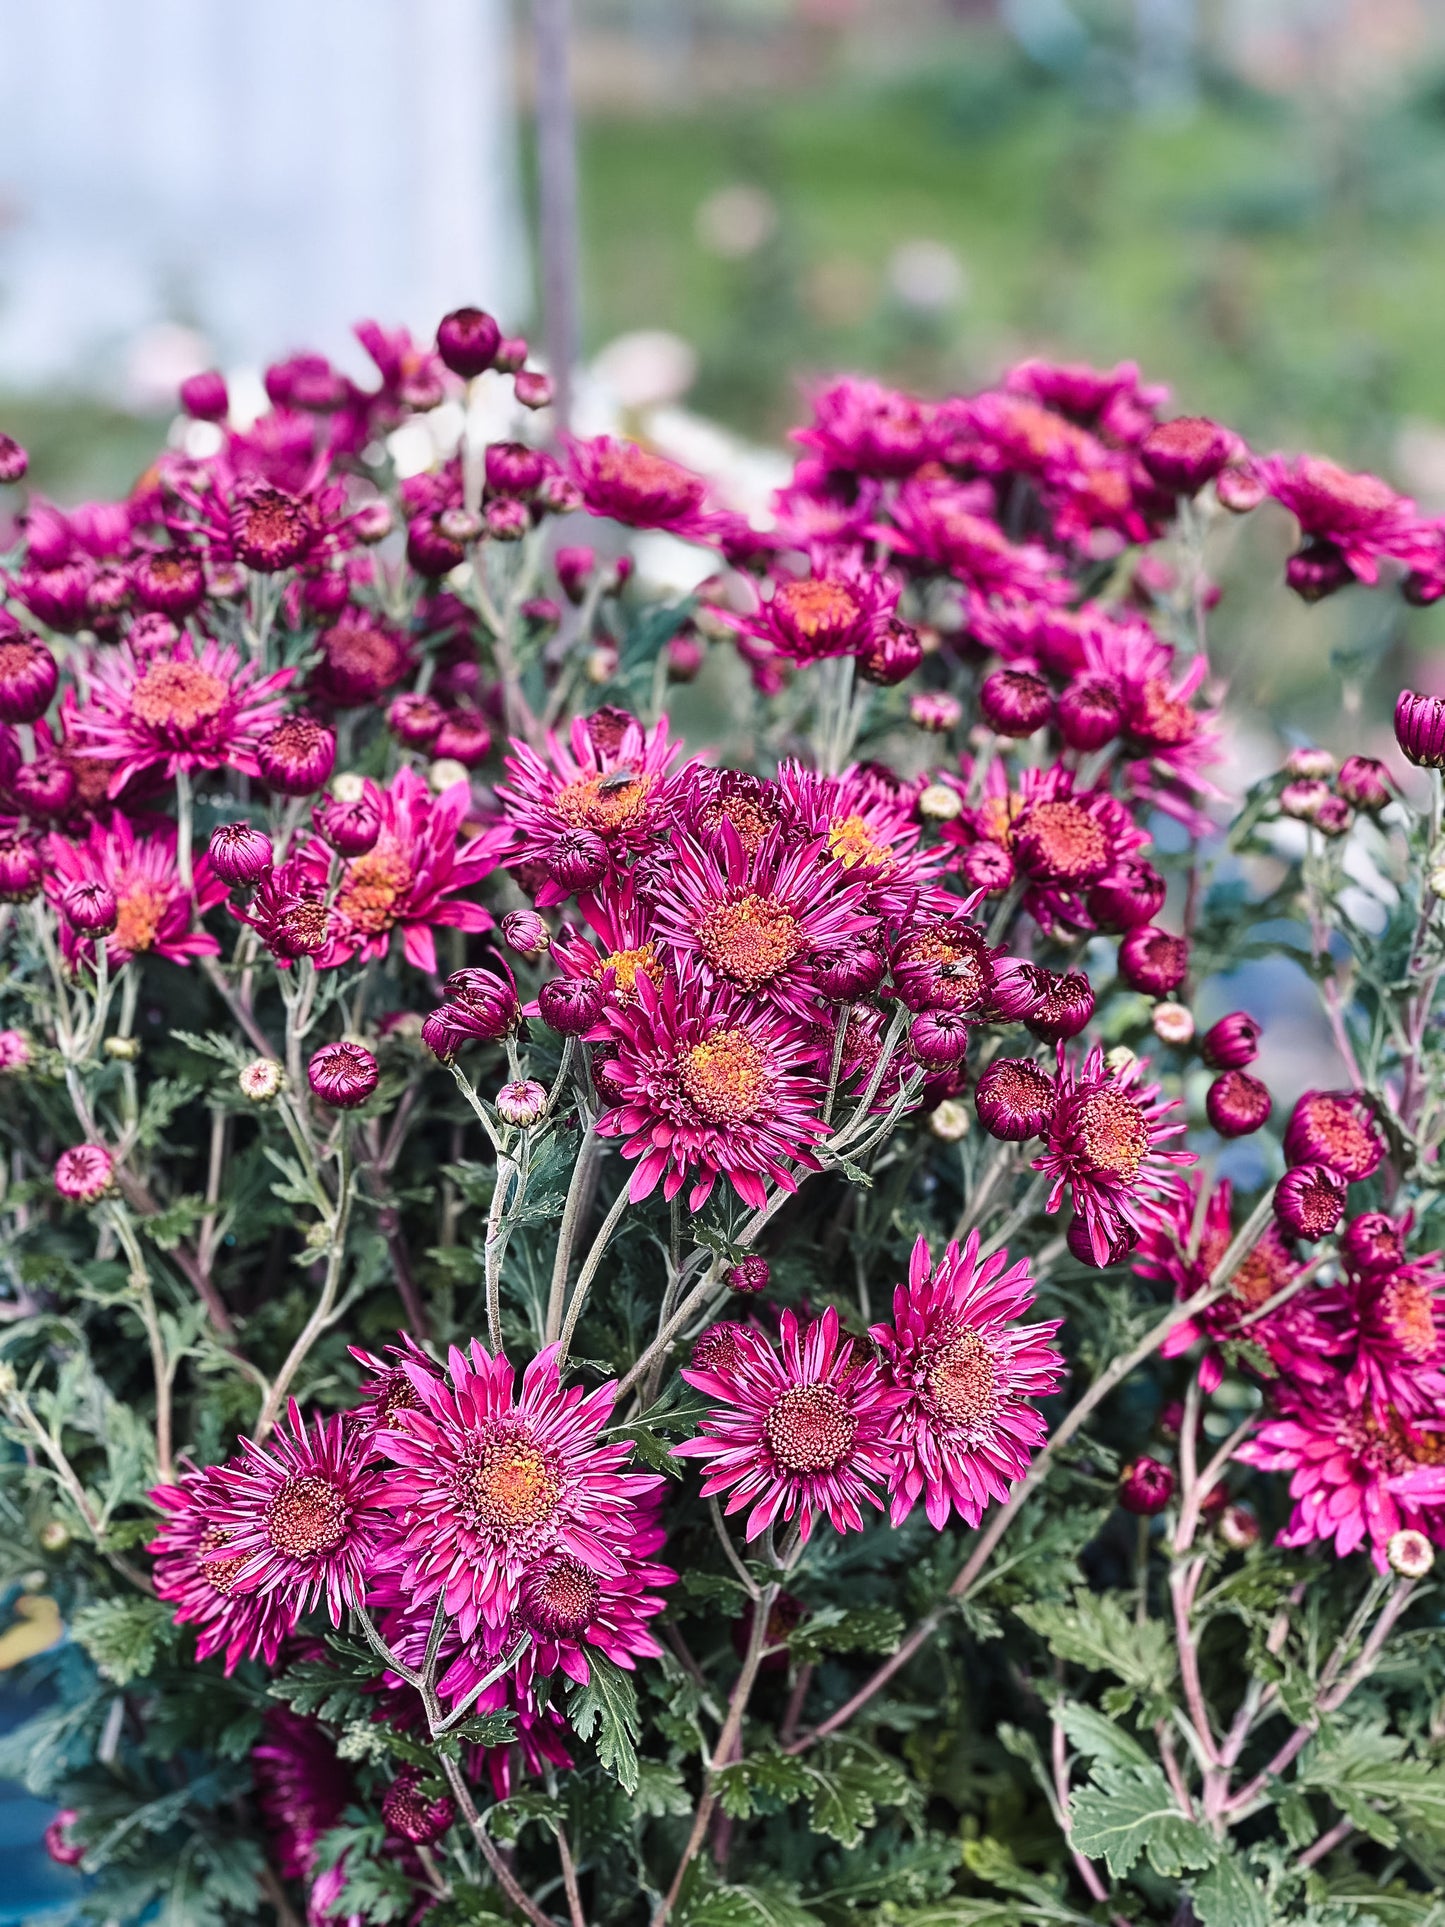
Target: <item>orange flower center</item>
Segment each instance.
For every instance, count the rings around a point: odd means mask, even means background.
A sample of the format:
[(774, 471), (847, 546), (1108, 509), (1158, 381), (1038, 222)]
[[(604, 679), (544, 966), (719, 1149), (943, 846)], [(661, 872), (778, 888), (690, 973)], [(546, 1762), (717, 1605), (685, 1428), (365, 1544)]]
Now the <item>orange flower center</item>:
[(213, 1556), (229, 1542), (230, 1535), (220, 1528), (213, 1526), (207, 1528), (198, 1546), (197, 1561), (201, 1574), (213, 1589), (223, 1596), (230, 1596), (236, 1578), (245, 1563), (241, 1557), (221, 1558)]
[(832, 826), (828, 833), (827, 844), (830, 855), (848, 869), (860, 867), (883, 870), (891, 868), (894, 860), (892, 852), (875, 838), (861, 815), (853, 814)]
[(1159, 678), (1150, 678), (1145, 684), (1139, 704), (1130, 722), (1134, 733), (1159, 746), (1166, 747), (1182, 745), (1192, 740), (1198, 730), (1199, 718), (1186, 701), (1171, 695), (1166, 684)]
[(603, 959), (601, 969), (614, 972), (614, 994), (618, 1003), (626, 1005), (635, 999), (637, 978), (640, 973), (654, 982), (659, 981), (660, 973), (655, 945), (648, 941), (638, 948), (612, 952)]
[(761, 893), (751, 893), (709, 907), (697, 928), (702, 950), (709, 964), (719, 973), (749, 988), (772, 981), (792, 964), (805, 948), (802, 927), (797, 919), (777, 898)]
[(149, 663), (131, 693), (131, 712), (150, 728), (192, 730), (215, 720), (222, 712), (229, 693), (227, 681), (194, 662), (168, 661)]
[(998, 1378), (994, 1360), (981, 1335), (967, 1328), (949, 1339), (938, 1351), (926, 1374), (927, 1391), (938, 1416), (952, 1425), (972, 1429), (984, 1424), (993, 1416), (998, 1401)]
[(1147, 1120), (1138, 1103), (1120, 1090), (1104, 1089), (1086, 1096), (1078, 1106), (1077, 1125), (1087, 1158), (1097, 1172), (1122, 1180), (1132, 1180), (1137, 1174), (1150, 1148), (1150, 1134)]
[(168, 893), (150, 881), (141, 878), (117, 893), (117, 917), (114, 935), (118, 947), (133, 953), (142, 953), (150, 950), (154, 943), (169, 902)]
[(771, 1406), (764, 1420), (764, 1436), (777, 1464), (796, 1476), (834, 1471), (850, 1453), (858, 1423), (832, 1385), (812, 1384), (788, 1387)]
[(1016, 827), (1020, 838), (1027, 837), (1038, 865), (1050, 874), (1063, 879), (1086, 881), (1102, 875), (1109, 863), (1110, 846), (1102, 827), (1086, 809), (1071, 800), (1053, 800), (1035, 804), (1026, 811)]
[(335, 1548), (344, 1537), (347, 1521), (347, 1507), (344, 1498), (330, 1480), (315, 1474), (287, 1478), (268, 1505), (265, 1520), (267, 1536), (274, 1549), (298, 1558), (307, 1558)]
[(588, 830), (603, 836), (636, 826), (644, 816), (653, 778), (619, 771), (614, 773), (585, 776), (565, 785), (554, 798), (556, 811), (570, 827)]
[(536, 1446), (522, 1439), (494, 1439), (483, 1445), (479, 1457), (465, 1479), (465, 1491), (475, 1523), (483, 1529), (505, 1537), (545, 1524), (554, 1515), (561, 1497), (561, 1482), (556, 1465)]
[(617, 442), (601, 450), (596, 459), (596, 471), (600, 481), (636, 494), (678, 496), (683, 505), (700, 497), (703, 484), (677, 465), (630, 442)]
[(1428, 1284), (1417, 1278), (1402, 1276), (1391, 1280), (1381, 1293), (1380, 1308), (1383, 1323), (1396, 1342), (1412, 1359), (1422, 1362), (1432, 1357), (1437, 1347), (1434, 1293)]
[(857, 599), (843, 584), (827, 580), (812, 578), (781, 584), (774, 592), (773, 603), (782, 619), (795, 631), (809, 640), (845, 630), (857, 621), (861, 612)]
[(763, 1108), (772, 1088), (771, 1068), (765, 1050), (740, 1029), (724, 1029), (684, 1053), (680, 1067), (682, 1088), (693, 1105), (709, 1121), (719, 1124), (739, 1124), (753, 1117)]
[(372, 936), (391, 930), (396, 922), (399, 904), (414, 880), (410, 869), (394, 838), (382, 837), (371, 850), (347, 863), (336, 899), (336, 907), (354, 927)]

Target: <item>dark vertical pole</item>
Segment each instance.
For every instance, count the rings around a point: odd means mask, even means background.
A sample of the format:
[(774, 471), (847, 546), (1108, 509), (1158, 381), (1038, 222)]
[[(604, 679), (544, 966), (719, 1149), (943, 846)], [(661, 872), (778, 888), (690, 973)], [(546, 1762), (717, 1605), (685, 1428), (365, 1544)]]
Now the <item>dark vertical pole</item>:
[(578, 287), (579, 275), (576, 136), (569, 63), (571, 0), (531, 0), (536, 74), (536, 126), (544, 345), (554, 386), (554, 410), (558, 428), (565, 431), (570, 423), (572, 379), (579, 351)]

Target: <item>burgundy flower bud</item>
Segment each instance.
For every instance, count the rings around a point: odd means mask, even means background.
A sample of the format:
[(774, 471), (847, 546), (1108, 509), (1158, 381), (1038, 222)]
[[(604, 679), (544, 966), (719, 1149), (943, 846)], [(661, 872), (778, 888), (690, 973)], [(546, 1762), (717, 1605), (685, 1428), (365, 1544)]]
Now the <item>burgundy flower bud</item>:
[(353, 858), (363, 855), (375, 847), (381, 828), (381, 812), (379, 795), (373, 785), (367, 784), (360, 796), (346, 800), (334, 795), (324, 798), (313, 808), (312, 821), (319, 835), (344, 858)]
[(52, 754), (43, 754), (15, 769), (10, 778), (9, 787), (16, 802), (24, 813), (40, 817), (52, 817), (62, 814), (74, 799), (77, 788), (77, 777), (74, 769), (60, 757)]
[(559, 886), (570, 891), (586, 889), (601, 880), (608, 870), (607, 849), (601, 838), (593, 832), (585, 830), (572, 830), (558, 836), (544, 855), (543, 860), (549, 875)]
[(1268, 1088), (1262, 1081), (1241, 1069), (1229, 1069), (1211, 1084), (1206, 1095), (1205, 1109), (1210, 1124), (1222, 1137), (1233, 1138), (1251, 1134), (1267, 1122), (1272, 1110), (1272, 1101)]
[(1286, 584), (1303, 600), (1312, 604), (1324, 599), (1356, 579), (1341, 551), (1333, 542), (1319, 538), (1306, 541), (1302, 547), (1287, 560), (1285, 575)]
[(198, 558), (172, 550), (143, 556), (132, 567), (132, 580), (137, 600), (146, 608), (182, 621), (200, 607), (206, 592), (204, 571)]
[(1263, 482), (1247, 462), (1229, 463), (1215, 478), (1215, 494), (1221, 506), (1235, 514), (1251, 513), (1265, 498), (1266, 490)]
[(1406, 1261), (1405, 1241), (1401, 1227), (1384, 1212), (1366, 1212), (1349, 1221), (1340, 1237), (1340, 1253), (1351, 1270), (1367, 1276), (1373, 1273), (1394, 1270)]
[(376, 496), (361, 502), (351, 513), (348, 524), (350, 531), (358, 542), (370, 546), (383, 542), (395, 526), (395, 515), (391, 505), (384, 497)]
[(539, 511), (559, 515), (576, 514), (584, 505), (584, 496), (579, 486), (570, 478), (559, 473), (549, 473), (541, 482), (534, 498)]
[(1273, 1199), (1275, 1216), (1286, 1233), (1309, 1243), (1315, 1242), (1335, 1229), (1343, 1214), (1346, 1198), (1345, 1184), (1333, 1171), (1320, 1164), (1301, 1164), (1289, 1170), (1276, 1186)]
[(224, 377), (217, 371), (211, 370), (188, 377), (180, 383), (179, 398), (183, 411), (193, 419), (214, 422), (224, 421), (229, 413), (229, 395)]
[(596, 979), (558, 977), (541, 985), (538, 996), (539, 1014), (549, 1027), (563, 1036), (583, 1036), (598, 1023), (603, 1005), (603, 993)]
[(421, 1042), (444, 1065), (451, 1064), (466, 1039), (465, 1034), (452, 1024), (452, 1007), (444, 1004), (433, 1011), (424, 1019), (421, 1030)]
[(1204, 417), (1180, 417), (1159, 424), (1145, 437), (1138, 450), (1139, 458), (1154, 481), (1174, 494), (1192, 496), (1216, 477), (1239, 448), (1238, 439), (1231, 431)]
[(515, 989), (507, 977), (482, 968), (465, 968), (448, 976), (444, 985), (451, 1024), (468, 1036), (485, 1041), (495, 1041), (510, 1035), (520, 1025), (521, 1013)]
[(1025, 739), (1047, 724), (1053, 712), (1053, 700), (1048, 685), (1042, 678), (1022, 670), (1001, 669), (985, 678), (979, 693), (980, 709), (985, 719), (998, 734), (1015, 739)]
[(1117, 737), (1123, 725), (1124, 709), (1121, 696), (1113, 682), (1101, 676), (1084, 676), (1068, 686), (1058, 698), (1055, 708), (1056, 722), (1063, 740), (1070, 748), (1087, 753), (1102, 748)]
[(515, 497), (499, 496), (488, 502), (484, 510), (484, 521), (488, 535), (495, 540), (505, 542), (521, 540), (531, 527), (531, 517), (525, 504)]
[(376, 1089), (379, 1079), (379, 1069), (376, 1058), (361, 1045), (343, 1040), (320, 1047), (308, 1062), (308, 1079), (312, 1092), (333, 1108), (349, 1109), (363, 1104)]
[(519, 404), (531, 410), (540, 410), (550, 405), (554, 395), (554, 385), (550, 376), (540, 371), (523, 368), (516, 372), (513, 378), (514, 394)]
[(129, 601), (131, 590), (130, 579), (124, 570), (116, 566), (108, 566), (100, 569), (90, 583), (86, 597), (87, 611), (91, 617), (100, 621), (118, 614)]
[(0, 902), (22, 902), (34, 897), (40, 888), (44, 874), (44, 864), (39, 844), (35, 838), (20, 830), (0, 830)]
[(1088, 913), (1100, 929), (1111, 932), (1123, 932), (1151, 922), (1164, 905), (1167, 889), (1164, 879), (1152, 866), (1140, 859), (1124, 859), (1116, 870), (1090, 887), (1085, 897)]
[(1153, 925), (1135, 927), (1127, 933), (1119, 946), (1118, 963), (1120, 976), (1131, 988), (1155, 996), (1165, 995), (1177, 989), (1186, 977), (1189, 961), (1189, 946), (1186, 939), (1172, 936)]
[(1313, 815), (1314, 826), (1323, 835), (1330, 838), (1338, 838), (1347, 835), (1354, 823), (1355, 813), (1343, 796), (1330, 794), (1321, 801)]
[(521, 336), (501, 336), (493, 363), (499, 371), (505, 373), (515, 373), (523, 367), (527, 359), (529, 348), (526, 338)]
[(231, 536), (239, 559), (249, 568), (262, 573), (278, 573), (296, 566), (314, 546), (318, 534), (309, 506), (296, 497), (270, 485), (252, 484), (237, 499), (231, 515)]
[(1391, 800), (1391, 788), (1385, 766), (1376, 759), (1360, 755), (1353, 755), (1345, 759), (1337, 778), (1337, 790), (1346, 801), (1361, 811), (1375, 813), (1384, 809)]
[(1039, 1000), (1022, 1018), (1026, 1028), (1042, 1041), (1056, 1043), (1078, 1035), (1089, 1023), (1095, 1008), (1095, 995), (1087, 975), (1079, 970), (1065, 973), (1043, 972), (1045, 980)]
[(1139, 1232), (1125, 1221), (1109, 1222), (1104, 1225), (1107, 1247), (1102, 1262), (1095, 1253), (1090, 1229), (1083, 1217), (1075, 1213), (1066, 1231), (1066, 1245), (1071, 1255), (1079, 1262), (1093, 1269), (1105, 1269), (1123, 1262), (1139, 1243)]
[(209, 854), (212, 865), (223, 880), (232, 885), (248, 885), (258, 880), (272, 865), (274, 853), (270, 837), (249, 823), (237, 822), (220, 826), (212, 832), (209, 843)]
[(877, 686), (890, 687), (902, 683), (922, 664), (924, 651), (915, 631), (903, 622), (891, 621), (856, 658), (857, 674), (865, 681)]
[(416, 1846), (428, 1846), (441, 1839), (453, 1823), (454, 1813), (453, 1804), (449, 1797), (426, 1798), (420, 1790), (422, 1775), (417, 1767), (403, 1767), (382, 1799), (381, 1816), (386, 1827), (394, 1834)]
[(1335, 760), (1332, 752), (1317, 746), (1298, 746), (1289, 752), (1284, 765), (1286, 773), (1293, 777), (1318, 779), (1331, 777), (1335, 772)]
[(1004, 893), (1015, 879), (1016, 869), (1011, 855), (1003, 846), (988, 842), (982, 842), (967, 848), (960, 863), (961, 874), (972, 889), (984, 889), (991, 897)]
[(0, 722), (13, 725), (34, 722), (44, 714), (56, 692), (59, 671), (55, 658), (45, 645), (18, 628), (13, 634), (0, 637)]
[(1256, 1018), (1243, 1011), (1235, 1011), (1221, 1018), (1205, 1033), (1200, 1046), (1201, 1055), (1206, 1065), (1217, 1071), (1241, 1068), (1253, 1062), (1258, 1053), (1258, 1040), (1263, 1028)]
[(434, 758), (454, 760), (470, 770), (482, 763), (490, 751), (492, 739), (490, 730), (479, 712), (469, 709), (455, 709), (448, 712), (431, 746)]
[(8, 435), (0, 434), (0, 484), (15, 484), (24, 478), (28, 468), (28, 454), (24, 447)]
[(1359, 1181), (1372, 1175), (1383, 1159), (1385, 1146), (1369, 1104), (1363, 1096), (1353, 1091), (1308, 1091), (1299, 1098), (1283, 1137), (1286, 1161), (1291, 1164), (1324, 1164), (1346, 1181)]
[(539, 1081), (529, 1080), (513, 1080), (499, 1089), (495, 1099), (495, 1108), (506, 1123), (522, 1128), (529, 1128), (539, 1122), (547, 1111), (547, 1089)]
[(1331, 800), (1332, 793), (1327, 784), (1315, 777), (1288, 781), (1280, 791), (1279, 803), (1282, 813), (1296, 820), (1313, 821), (1322, 806)]
[(434, 515), (420, 515), (408, 523), (407, 542), (407, 558), (416, 573), (429, 578), (441, 578), (465, 560), (465, 548), (445, 533), (440, 526), (440, 518)]
[(428, 749), (435, 741), (446, 719), (446, 713), (436, 699), (427, 694), (404, 694), (394, 699), (387, 709), (387, 724), (393, 735), (405, 746), (416, 749)]
[(508, 913), (501, 921), (501, 933), (508, 947), (515, 953), (530, 959), (544, 954), (550, 948), (551, 936), (545, 921), (533, 910)]
[(116, 926), (118, 906), (114, 891), (105, 883), (94, 881), (77, 881), (67, 886), (61, 893), (59, 906), (62, 914), (74, 929), (87, 936), (108, 935)]
[(81, 1817), (77, 1809), (60, 1809), (44, 1830), (43, 1839), (46, 1852), (53, 1862), (67, 1866), (77, 1865), (84, 1858), (86, 1849), (83, 1843), (73, 1840), (69, 1831)]
[(1401, 691), (1395, 709), (1394, 724), (1397, 741), (1407, 759), (1418, 766), (1437, 769), (1445, 768), (1445, 699), (1407, 691)]
[(526, 496), (533, 493), (547, 474), (551, 466), (550, 459), (544, 452), (519, 442), (499, 442), (488, 445), (485, 452), (485, 476), (488, 489), (498, 494)]
[(91, 1204), (99, 1201), (112, 1187), (115, 1160), (104, 1146), (93, 1143), (81, 1143), (62, 1152), (54, 1168), (54, 1181), (57, 1192), (71, 1202)]
[(334, 734), (314, 719), (301, 712), (284, 718), (262, 737), (257, 750), (257, 764), (262, 779), (272, 788), (286, 795), (298, 796), (313, 793), (330, 778), (335, 759), (336, 743)]
[(759, 1293), (768, 1287), (771, 1274), (767, 1260), (757, 1254), (748, 1254), (724, 1273), (724, 1284), (735, 1293), (750, 1295)]
[(956, 1010), (946, 1008), (937, 1010), (925, 1010), (915, 1016), (909, 1028), (909, 1047), (916, 1061), (927, 1069), (943, 1070), (961, 1062), (966, 1054), (969, 1038), (969, 1028), (963, 1016)]
[(1055, 974), (1041, 966), (1022, 959), (1004, 958), (996, 967), (989, 1002), (989, 1017), (996, 1022), (1020, 1022), (1042, 1003), (1051, 986)]
[(558, 547), (554, 557), (554, 566), (560, 588), (570, 602), (579, 605), (585, 595), (588, 583), (596, 563), (596, 554), (593, 548), (579, 545)]
[(521, 604), (521, 613), (530, 625), (549, 633), (555, 631), (560, 624), (562, 613), (560, 605), (549, 597), (532, 597)]
[(1120, 1506), (1137, 1516), (1154, 1516), (1165, 1510), (1171, 1500), (1175, 1485), (1175, 1476), (1173, 1470), (1146, 1454), (1123, 1468), (1119, 1478), (1118, 1495)]
[(1054, 1079), (1039, 1065), (1027, 1058), (996, 1058), (979, 1077), (973, 1099), (981, 1125), (993, 1138), (1019, 1143), (1044, 1132), (1052, 1115), (1056, 1093)]
[(665, 650), (668, 677), (673, 681), (685, 684), (693, 681), (701, 671), (705, 657), (703, 645), (697, 635), (684, 631), (670, 637)]
[(494, 366), (502, 338), (500, 326), (491, 315), (475, 307), (467, 306), (448, 313), (438, 326), (436, 341), (437, 354), (447, 368), (464, 379), (472, 379)]
[(841, 1002), (851, 1002), (871, 994), (879, 988), (886, 973), (886, 961), (872, 945), (859, 941), (816, 953), (813, 962), (814, 975), (819, 989), (825, 997)]

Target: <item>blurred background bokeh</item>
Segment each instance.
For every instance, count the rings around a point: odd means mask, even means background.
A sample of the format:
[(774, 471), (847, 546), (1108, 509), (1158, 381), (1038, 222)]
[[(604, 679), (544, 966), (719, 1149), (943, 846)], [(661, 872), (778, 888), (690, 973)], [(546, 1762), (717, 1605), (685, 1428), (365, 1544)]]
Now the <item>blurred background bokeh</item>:
[[(1382, 472), (1432, 510), (1445, 505), (1445, 7), (1437, 0), (573, 0), (572, 79), (579, 121), (582, 345), (621, 404), (674, 404), (763, 448), (780, 444), (809, 376), (857, 368), (930, 391), (980, 385), (1021, 354), (1142, 363), (1184, 409), (1223, 416), (1259, 447), (1306, 446)], [(257, 395), (265, 360), (306, 345), (363, 368), (347, 326), (361, 314), (426, 330), (447, 305), (478, 300), (521, 329), (537, 324), (530, 8), (490, 0), (0, 0), (0, 420), (33, 449), (35, 484), (65, 500), (125, 489), (166, 427), (178, 376), (217, 362)], [(1325, 734), (1340, 705), (1324, 656), (1353, 671), (1445, 634), (1445, 615), (1380, 607), (1348, 594), (1308, 611), (1280, 592), (1224, 599), (1215, 643), (1242, 699)], [(1289, 534), (1280, 516), (1244, 530), (1231, 569), (1272, 580)]]

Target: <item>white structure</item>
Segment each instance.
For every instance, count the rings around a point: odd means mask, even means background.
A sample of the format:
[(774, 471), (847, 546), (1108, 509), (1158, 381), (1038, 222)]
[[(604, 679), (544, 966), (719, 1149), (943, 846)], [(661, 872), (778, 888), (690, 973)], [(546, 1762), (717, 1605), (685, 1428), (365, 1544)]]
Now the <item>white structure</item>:
[(509, 0), (0, 0), (0, 383), (12, 386), (59, 380), (115, 391), (143, 382), (146, 361), (185, 360), (188, 341), (173, 324), (198, 331), (189, 351), (228, 366), (256, 365), (297, 347), (317, 347), (356, 369), (362, 365), (348, 328), (362, 316), (427, 330), (447, 308), (469, 300), (494, 309), (509, 327), (523, 325), (532, 302), (517, 184)]

